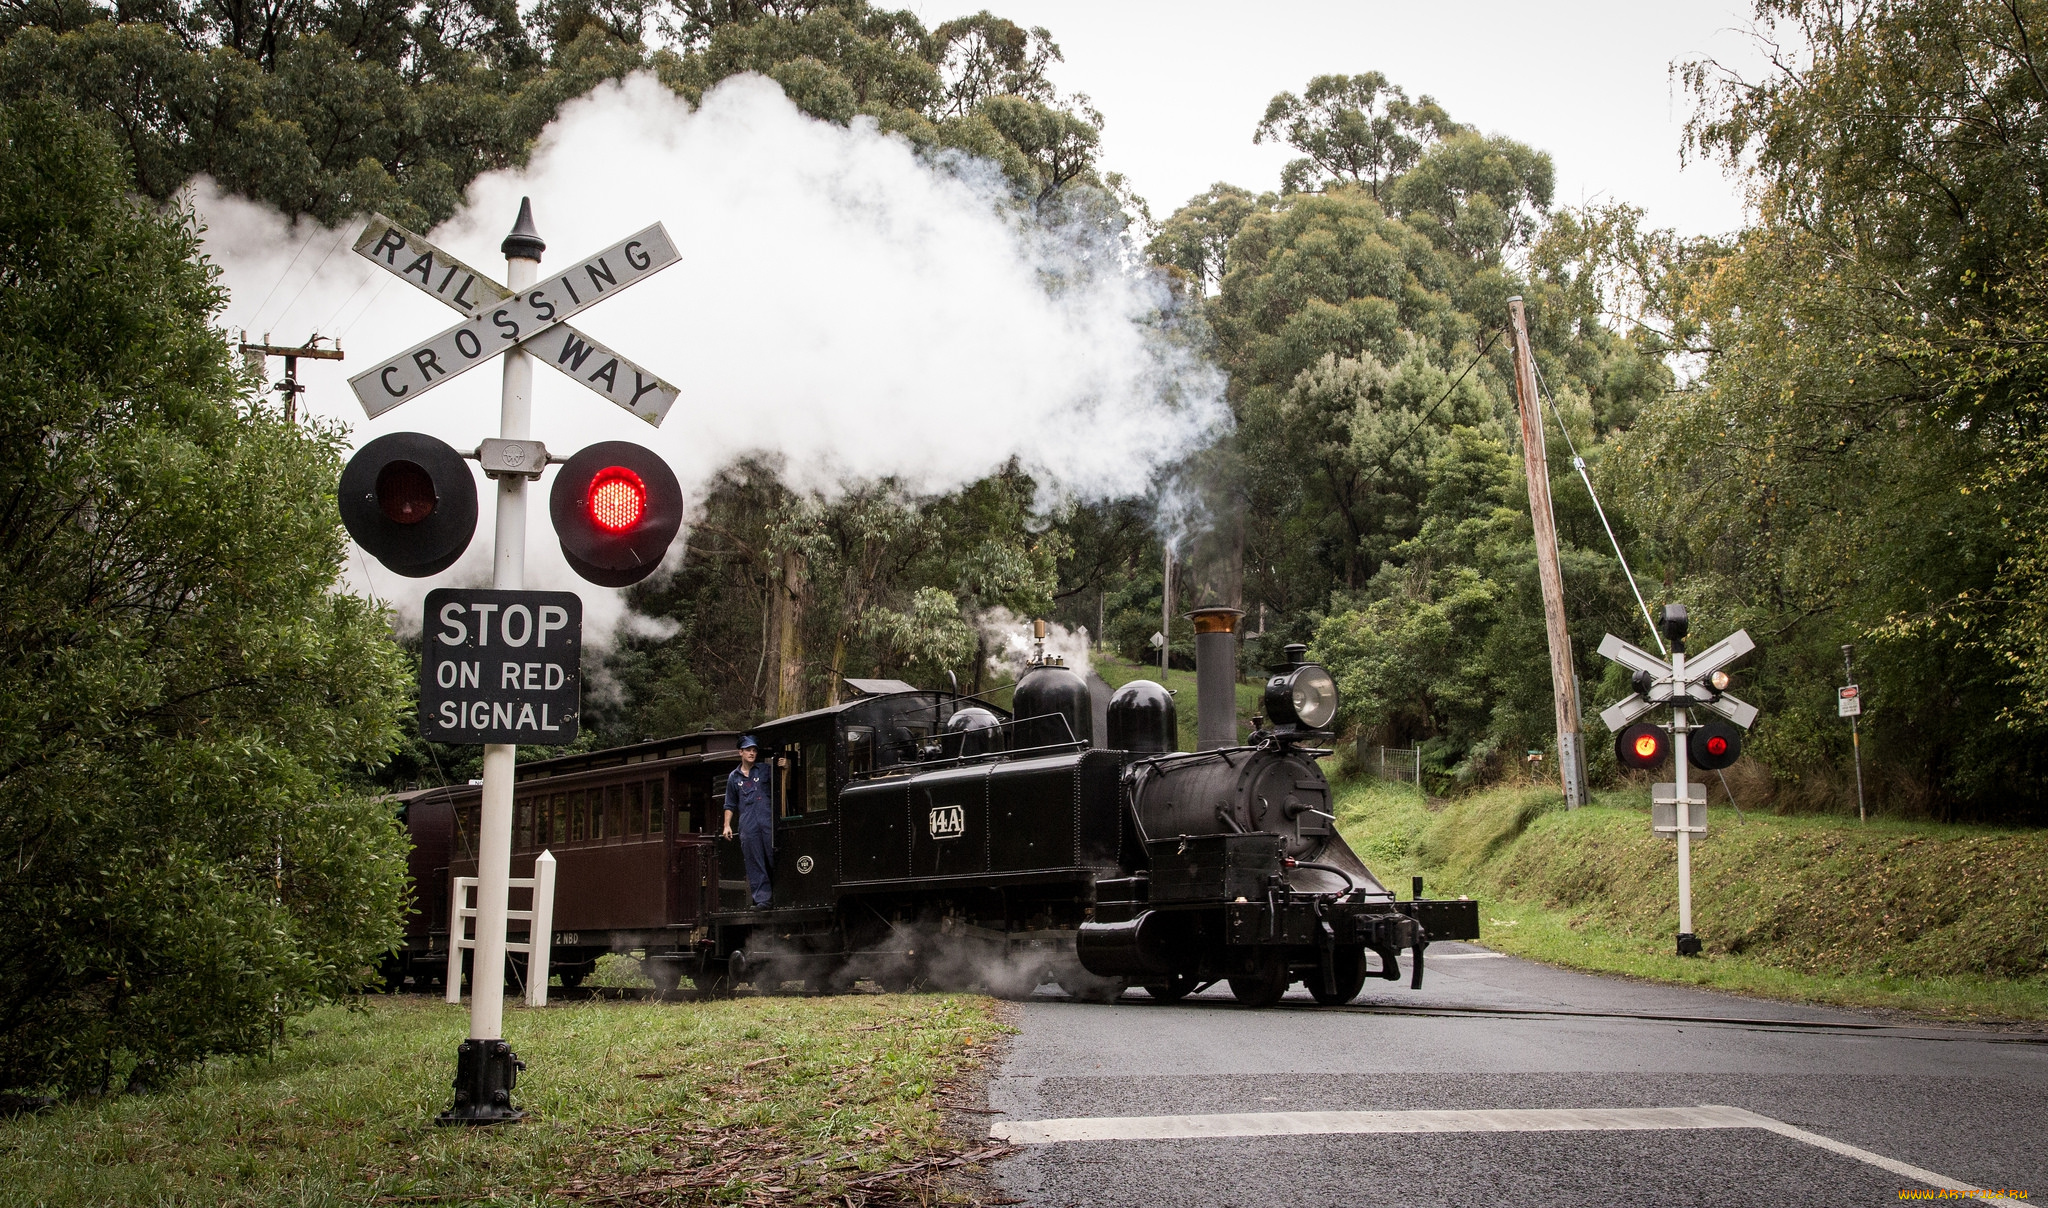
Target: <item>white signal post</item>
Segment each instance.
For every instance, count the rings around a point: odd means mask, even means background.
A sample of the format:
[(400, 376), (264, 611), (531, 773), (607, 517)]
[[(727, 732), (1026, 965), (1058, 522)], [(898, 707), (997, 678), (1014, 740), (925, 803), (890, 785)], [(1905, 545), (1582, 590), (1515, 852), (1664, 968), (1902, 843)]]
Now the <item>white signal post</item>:
[[(1690, 897), (1691, 885), (1691, 815), (1688, 770), (1688, 710), (1683, 707), (1673, 707), (1673, 725), (1676, 796), (1675, 813), (1678, 824), (1677, 834), (1678, 925), (1681, 955), (1688, 939), (1696, 940), (1693, 928)], [(1686, 699), (1686, 655), (1681, 641), (1673, 643), (1671, 656), (1673, 700)]]
[[(475, 955), (472, 974), (470, 1039), (479, 1041), (502, 1040), (504, 974), (516, 744), (487, 744), (484, 749)], [(499, 590), (521, 590), (524, 586), (527, 506), (526, 477), (507, 473), (498, 477), (492, 587)], [(503, 354), (500, 439), (523, 441), (530, 439), (533, 366), (524, 348), (514, 348)], [(518, 226), (506, 242), (508, 284), (515, 292), (533, 285), (544, 244), (532, 232), (530, 207), (523, 202)]]

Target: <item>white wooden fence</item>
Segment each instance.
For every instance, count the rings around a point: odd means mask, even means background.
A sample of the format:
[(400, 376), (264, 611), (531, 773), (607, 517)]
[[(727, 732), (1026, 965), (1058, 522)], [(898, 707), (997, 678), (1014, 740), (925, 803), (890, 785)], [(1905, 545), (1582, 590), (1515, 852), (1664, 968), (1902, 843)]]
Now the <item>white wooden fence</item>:
[[(527, 942), (506, 942), (506, 953), (527, 953), (526, 1001), (529, 1006), (545, 1006), (549, 972), (556, 863), (551, 851), (543, 851), (535, 862), (534, 877), (509, 879), (510, 889), (532, 889), (531, 910), (507, 910), (507, 920), (525, 920), (529, 925)], [(474, 920), (478, 913), (470, 898), (479, 881), (474, 877), (454, 877), (451, 899), (446, 1001), (453, 1004), (461, 1000), (462, 950), (474, 950), (476, 941), (466, 920)]]

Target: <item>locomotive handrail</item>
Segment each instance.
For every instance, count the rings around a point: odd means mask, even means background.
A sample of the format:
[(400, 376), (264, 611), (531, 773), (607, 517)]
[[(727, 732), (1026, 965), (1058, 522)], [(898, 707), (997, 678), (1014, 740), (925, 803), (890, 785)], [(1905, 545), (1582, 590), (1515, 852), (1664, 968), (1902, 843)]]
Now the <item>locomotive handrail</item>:
[(1283, 860), (1284, 866), (1290, 868), (1302, 868), (1333, 873), (1343, 878), (1347, 886), (1345, 895), (1355, 894), (1359, 890), (1355, 878), (1347, 871), (1337, 866), (1325, 863), (1290, 859)]
[[(1064, 714), (1050, 713), (1023, 718), (1018, 718), (976, 731), (941, 732), (924, 738), (890, 741), (890, 746), (910, 757), (886, 768), (876, 769), (861, 780), (869, 782), (886, 779), (893, 776), (915, 774), (941, 768), (987, 762), (1001, 762), (1040, 754), (1092, 749), (1091, 742), (1073, 736), (1072, 728)], [(925, 743), (943, 743), (946, 739), (993, 732), (1014, 732), (1014, 728), (1027, 723), (1041, 722), (1056, 718), (1069, 736), (1066, 741), (1026, 747), (986, 751), (973, 754), (932, 758), (917, 758), (918, 745)]]

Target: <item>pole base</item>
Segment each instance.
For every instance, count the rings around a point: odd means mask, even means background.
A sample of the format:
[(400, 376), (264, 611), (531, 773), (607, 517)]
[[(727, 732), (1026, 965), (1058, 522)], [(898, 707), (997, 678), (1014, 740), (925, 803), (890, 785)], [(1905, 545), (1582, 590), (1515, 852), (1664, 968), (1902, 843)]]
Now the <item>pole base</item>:
[(1697, 936), (1691, 933), (1680, 933), (1677, 937), (1676, 949), (1679, 957), (1698, 956), (1702, 951), (1702, 945)]
[(439, 1126), (486, 1126), (520, 1121), (526, 1114), (511, 1104), (511, 1093), (525, 1064), (517, 1058), (506, 1041), (469, 1039), (458, 1047), (454, 1102), (450, 1109), (435, 1118)]

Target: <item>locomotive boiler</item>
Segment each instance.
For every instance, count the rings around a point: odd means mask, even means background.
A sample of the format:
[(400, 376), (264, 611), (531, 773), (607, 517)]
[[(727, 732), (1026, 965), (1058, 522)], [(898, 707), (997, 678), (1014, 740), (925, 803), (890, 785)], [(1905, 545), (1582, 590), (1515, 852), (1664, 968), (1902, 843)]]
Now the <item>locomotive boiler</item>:
[[(1268, 675), (1262, 713), (1248, 740), (1237, 740), (1234, 609), (1196, 613), (1201, 750), (1180, 753), (1175, 699), (1151, 680), (1123, 685), (1098, 716), (1086, 682), (1054, 657), (1040, 655), (1018, 680), (1009, 707), (893, 681), (847, 680), (853, 699), (752, 729), (773, 768), (776, 844), (771, 905), (751, 905), (738, 843), (716, 839), (739, 734), (721, 731), (520, 765), (515, 792), (515, 877), (545, 847), (558, 858), (553, 967), (572, 983), (605, 951), (640, 952), (657, 985), (723, 993), (738, 985), (834, 991), (866, 978), (892, 990), (927, 985), (1024, 995), (1050, 980), (1079, 998), (1112, 1000), (1134, 984), (1169, 1002), (1219, 980), (1243, 1003), (1269, 1006), (1299, 980), (1319, 1003), (1349, 1002), (1369, 977), (1400, 978), (1403, 952), (1418, 988), (1429, 941), (1478, 938), (1476, 902), (1396, 900), (1337, 833), (1329, 784), (1319, 765), (1338, 704), (1334, 682), (1298, 645)], [(399, 965), (422, 982), (445, 964), (446, 876), (472, 875), (476, 788), (432, 790), (409, 801), (423, 908)]]

